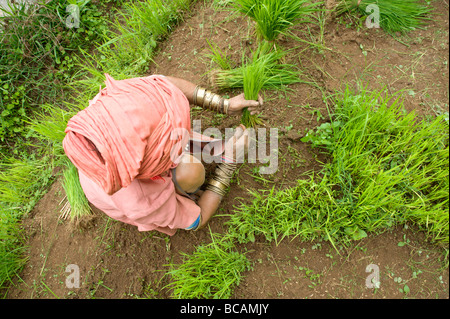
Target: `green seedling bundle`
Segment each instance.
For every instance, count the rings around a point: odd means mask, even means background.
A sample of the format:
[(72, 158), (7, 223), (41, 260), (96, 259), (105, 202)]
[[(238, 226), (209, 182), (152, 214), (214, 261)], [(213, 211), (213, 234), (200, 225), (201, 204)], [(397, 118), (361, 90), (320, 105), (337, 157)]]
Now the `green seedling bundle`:
[(234, 9), (255, 21), (257, 34), (262, 38), (268, 41), (275, 41), (281, 34), (285, 34), (286, 30), (298, 24), (302, 23), (311, 22), (310, 15), (319, 10), (319, 6), (323, 3), (319, 2), (313, 2), (305, 0), (235, 0), (233, 4)]
[[(216, 72), (216, 83), (221, 89), (242, 88), (246, 99), (251, 100), (258, 100), (259, 93), (264, 89), (272, 89), (279, 90), (283, 89), (290, 84), (303, 82), (300, 77), (300, 71), (293, 65), (279, 63), (286, 54), (283, 50), (274, 48), (272, 44), (266, 41), (262, 41), (249, 58), (244, 53), (242, 57), (242, 66), (232, 69), (229, 68), (220, 70)], [(253, 127), (262, 123), (258, 116), (252, 115), (245, 108), (241, 121), (246, 127)]]
[[(263, 87), (266, 79), (266, 67), (264, 61), (256, 59), (253, 62), (247, 65), (243, 68), (243, 83), (244, 95), (246, 100), (258, 100), (259, 93)], [(247, 108), (245, 108), (241, 119), (241, 123), (246, 127), (254, 127), (258, 124), (262, 123), (258, 116), (250, 114)]]
[(89, 215), (91, 211), (88, 201), (81, 186), (79, 179), (78, 171), (76, 167), (69, 161), (67, 161), (66, 168), (63, 173), (63, 187), (65, 191), (67, 201), (61, 209), (61, 217), (65, 219), (68, 218), (75, 220), (81, 217)]

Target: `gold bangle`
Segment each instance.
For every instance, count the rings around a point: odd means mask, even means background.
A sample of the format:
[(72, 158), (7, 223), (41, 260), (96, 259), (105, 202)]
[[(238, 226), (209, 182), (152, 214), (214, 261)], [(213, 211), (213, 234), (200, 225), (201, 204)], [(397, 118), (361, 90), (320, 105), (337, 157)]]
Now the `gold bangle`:
[(193, 104), (196, 105), (197, 105), (197, 97), (199, 86), (197, 85), (194, 90), (193, 97)]
[(202, 107), (206, 109), (209, 109), (210, 107), (210, 105), (214, 96), (214, 95), (211, 91), (207, 90), (206, 89), (205, 94)]
[(229, 105), (229, 101), (228, 99), (224, 99), (223, 106), (223, 112), (224, 114), (228, 114)]
[(199, 87), (196, 89), (196, 93), (194, 97), (194, 105), (201, 106), (203, 106), (203, 104), (206, 92), (206, 89), (201, 87)]
[(228, 187), (227, 185), (218, 180), (214, 177), (213, 178), (209, 180), (208, 184), (216, 187), (222, 190), (226, 191)]
[(211, 99), (210, 109), (217, 112), (219, 111), (221, 97), (219, 95), (215, 94), (214, 93), (212, 100)]
[(226, 114), (228, 114), (229, 100), (224, 98), (217, 94), (211, 92), (211, 91), (197, 85), (194, 90), (193, 97), (193, 104), (197, 106), (201, 106), (201, 107)]
[(227, 186), (218, 181), (213, 178), (208, 183), (206, 187), (206, 190), (209, 190), (223, 197), (224, 196), (226, 195), (227, 190)]

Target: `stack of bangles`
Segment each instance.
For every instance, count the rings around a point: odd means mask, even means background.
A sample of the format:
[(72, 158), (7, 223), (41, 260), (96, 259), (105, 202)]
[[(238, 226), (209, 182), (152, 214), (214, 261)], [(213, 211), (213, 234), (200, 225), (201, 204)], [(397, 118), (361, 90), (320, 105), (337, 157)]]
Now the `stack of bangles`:
[(207, 182), (206, 190), (209, 190), (221, 196), (225, 196), (230, 185), (230, 182), (235, 170), (236, 170), (237, 164), (233, 162), (225, 162), (227, 161), (221, 163), (216, 167), (214, 176)]
[(201, 107), (207, 109), (225, 114), (228, 114), (229, 100), (224, 98), (219, 95), (214, 93), (199, 86), (196, 86), (193, 96), (193, 104)]
[[(230, 182), (235, 170), (236, 170), (237, 164), (232, 160), (222, 157), (222, 162), (216, 167), (214, 176), (207, 182), (206, 190), (209, 190), (221, 196), (225, 196), (230, 185)], [(229, 100), (224, 98), (217, 94), (215, 94), (208, 90), (199, 86), (197, 86), (194, 91), (193, 98), (193, 104), (201, 107), (207, 109), (225, 114), (228, 114)]]

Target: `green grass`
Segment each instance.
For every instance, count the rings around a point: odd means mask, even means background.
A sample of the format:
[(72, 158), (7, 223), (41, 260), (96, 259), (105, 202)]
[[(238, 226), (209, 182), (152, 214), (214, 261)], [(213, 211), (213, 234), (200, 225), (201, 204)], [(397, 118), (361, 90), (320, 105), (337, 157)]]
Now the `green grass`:
[(171, 278), (171, 283), (165, 287), (171, 289), (172, 297), (179, 299), (208, 298), (221, 299), (226, 299), (231, 297), (234, 289), (242, 279), (242, 272), (246, 270), (250, 270), (251, 265), (245, 254), (236, 251), (234, 244), (229, 237), (211, 233), (212, 242), (210, 244), (197, 246), (194, 252), (190, 255), (182, 253), (183, 261), (181, 264), (170, 264), (170, 269), (167, 273)]
[(2, 116), (0, 120), (0, 152), (16, 152), (21, 145), (29, 140), (26, 127), (25, 118), (40, 108), (41, 103), (53, 103), (57, 100), (67, 98), (70, 94), (66, 91), (66, 86), (76, 72), (75, 60), (80, 48), (87, 50), (92, 49), (92, 44), (105, 36), (106, 28), (106, 17), (101, 4), (96, 4), (88, 0), (69, 1), (78, 5), (80, 9), (80, 28), (66, 28), (66, 8), (69, 2), (62, 0), (52, 0), (45, 3), (41, 1), (31, 4), (28, 9), (22, 4), (16, 4), (11, 6), (12, 14), (0, 17), (0, 88), (0, 112)]
[(331, 126), (325, 126), (315, 132), (309, 132), (303, 141), (315, 143), (331, 155), (332, 161), (324, 166), (321, 179), (311, 177), (307, 180), (298, 180), (298, 186), (278, 192), (268, 191), (253, 194), (254, 198), (251, 203), (242, 202), (236, 209), (236, 213), (229, 217), (230, 235), (242, 242), (253, 241), (256, 235), (264, 235), (267, 240), (280, 240), (286, 236), (293, 237), (299, 236), (306, 240), (319, 238), (343, 243), (363, 238), (369, 233), (380, 233), (396, 225), (411, 222), (427, 233), (429, 240), (438, 244), (447, 245), (449, 228), (448, 203), (449, 184), (448, 179), (448, 124), (442, 116), (430, 121), (419, 121), (414, 113), (404, 114), (401, 101), (385, 95), (384, 92), (362, 92), (356, 95), (348, 90), (332, 98), (335, 109)]
[(29, 212), (44, 193), (45, 188), (52, 182), (52, 178), (53, 162), (51, 157), (47, 157), (36, 159), (27, 158), (22, 160), (11, 158), (0, 163), (0, 288), (6, 287), (14, 276), (22, 267), (27, 259), (24, 254), (25, 250), (24, 245), (25, 240), (21, 226), (22, 217)]
[(229, 70), (233, 68), (233, 61), (228, 57), (227, 57), (226, 53), (221, 50), (220, 49), (215, 43), (212, 43), (208, 40), (206, 40), (210, 48), (211, 53), (206, 55), (209, 58), (221, 69), (224, 70)]
[(391, 226), (392, 222), (412, 221), (427, 232), (431, 240), (441, 243), (448, 243), (448, 193), (449, 189), (448, 178), (448, 123), (442, 115), (431, 121), (420, 121), (414, 113), (403, 114), (403, 106), (398, 97), (388, 96), (383, 92), (368, 92), (364, 91), (357, 95), (353, 95), (347, 90), (336, 103), (334, 122), (339, 122), (342, 126), (335, 130), (327, 149), (332, 152), (333, 162), (325, 167), (332, 179), (337, 181), (347, 206), (359, 214), (352, 217), (357, 225), (367, 224), (366, 230), (373, 231)]
[(377, 5), (379, 9), (379, 24), (382, 29), (389, 34), (394, 35), (397, 33), (405, 34), (413, 30), (423, 28), (426, 21), (430, 19), (429, 15), (432, 9), (428, 4), (426, 5), (417, 0), (378, 0), (374, 1), (370, 0), (364, 0), (360, 1), (352, 0), (342, 0), (337, 7), (337, 13), (340, 14), (347, 12), (360, 16), (364, 19), (372, 13), (369, 9), (367, 13), (366, 11), (367, 5)]
[(182, 17), (182, 13), (189, 9), (191, 0), (178, 0), (174, 1), (162, 0), (146, 0), (142, 1), (125, 2), (122, 9), (116, 12), (115, 18), (106, 35), (105, 40), (96, 44), (96, 54), (84, 51), (78, 60), (77, 65), (81, 71), (76, 75), (73, 87), (77, 90), (82, 90), (92, 95), (98, 94), (98, 87), (104, 83), (104, 74), (107, 73), (117, 80), (141, 76), (146, 73), (154, 55), (157, 51), (157, 44), (171, 33), (172, 28)]
[(288, 29), (298, 24), (310, 22), (313, 21), (310, 15), (319, 10), (319, 6), (323, 3), (319, 2), (313, 2), (305, 0), (237, 0), (232, 3), (234, 9), (251, 18), (256, 24), (256, 30), (258, 35), (262, 38), (268, 41), (275, 41), (281, 34), (285, 34)]

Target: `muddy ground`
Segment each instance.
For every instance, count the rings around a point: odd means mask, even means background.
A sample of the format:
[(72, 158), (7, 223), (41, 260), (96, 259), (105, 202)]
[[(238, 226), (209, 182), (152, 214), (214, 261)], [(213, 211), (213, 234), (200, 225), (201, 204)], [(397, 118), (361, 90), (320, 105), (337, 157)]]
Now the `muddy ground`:
[[(264, 181), (255, 178), (254, 167), (259, 164), (246, 164), (240, 170), (226, 199), (222, 203), (217, 216), (210, 221), (212, 232), (225, 232), (226, 214), (231, 214), (240, 200), (251, 200), (246, 195), (249, 189), (285, 188), (292, 185), (307, 171), (319, 172), (327, 157), (299, 140), (307, 131), (328, 120), (328, 113), (322, 97), (348, 85), (357, 91), (364, 84), (371, 90), (386, 86), (391, 93), (404, 90), (405, 108), (424, 117), (448, 112), (449, 7), (447, 1), (433, 1), (433, 17), (424, 30), (415, 30), (400, 42), (378, 29), (357, 28), (348, 17), (336, 17), (332, 14), (327, 15), (322, 37), (318, 26), (300, 26), (293, 33), (309, 42), (323, 44), (323, 49), (285, 37), (279, 42), (283, 48), (291, 49), (285, 61), (301, 66), (306, 81), (312, 81), (318, 85), (293, 84), (289, 93), (264, 91), (265, 102), (262, 113), (267, 127), (279, 127), (279, 170)], [(22, 224), (29, 241), (29, 260), (21, 273), (7, 293), (7, 298), (170, 298), (170, 292), (163, 287), (171, 281), (165, 274), (169, 262), (181, 263), (181, 252), (191, 253), (198, 244), (210, 242), (209, 228), (194, 232), (180, 230), (172, 237), (156, 232), (138, 232), (136, 228), (111, 220), (93, 207), (93, 215), (76, 225), (59, 218), (64, 191), (58, 179)], [(428, 243), (424, 234), (411, 225), (400, 225), (379, 235), (372, 234), (347, 248), (339, 255), (328, 242), (307, 242), (286, 239), (277, 245), (258, 238), (254, 244), (238, 245), (239, 249), (246, 250), (254, 269), (244, 273), (244, 279), (234, 292), (233, 298), (428, 298), (449, 298), (447, 261), (441, 248)], [(200, 0), (162, 45), (159, 52), (149, 70), (149, 74), (157, 73), (180, 77), (214, 89), (214, 78), (207, 72), (215, 67), (207, 56), (209, 49), (206, 39), (215, 43), (238, 63), (242, 50), (254, 47), (251, 23), (247, 19)], [(221, 128), (237, 126), (238, 118), (215, 115), (209, 111), (193, 110), (192, 119), (202, 119), (202, 130), (212, 125)], [(70, 264), (78, 265), (81, 277), (80, 288), (67, 288), (65, 269)], [(380, 288), (366, 288), (366, 278), (372, 273), (365, 270), (368, 265), (379, 266)], [(232, 95), (242, 92), (228, 91), (221, 93)]]

